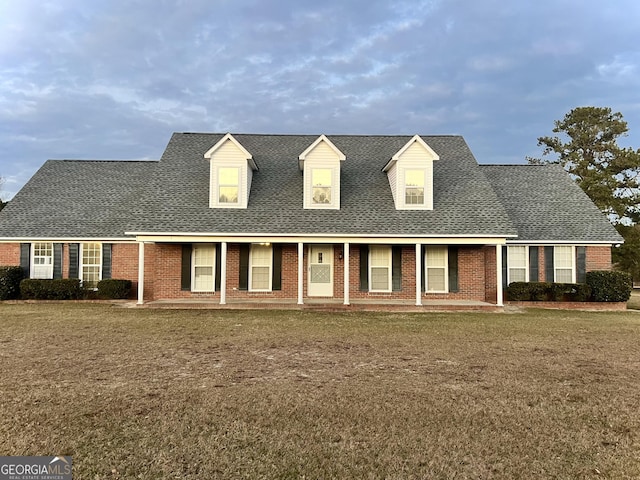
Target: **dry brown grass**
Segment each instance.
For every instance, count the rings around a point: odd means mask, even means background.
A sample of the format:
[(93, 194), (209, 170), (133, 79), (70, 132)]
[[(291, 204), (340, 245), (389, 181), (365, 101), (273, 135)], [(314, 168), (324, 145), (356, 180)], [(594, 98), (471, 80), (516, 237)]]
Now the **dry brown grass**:
[(531, 311), (519, 314), (345, 314), (251, 311), (171, 311), (131, 310), (101, 305), (30, 305), (0, 305), (0, 453), (4, 455), (73, 455), (75, 479), (148, 478), (212, 479), (217, 478), (484, 478), (596, 478), (640, 478), (640, 314)]

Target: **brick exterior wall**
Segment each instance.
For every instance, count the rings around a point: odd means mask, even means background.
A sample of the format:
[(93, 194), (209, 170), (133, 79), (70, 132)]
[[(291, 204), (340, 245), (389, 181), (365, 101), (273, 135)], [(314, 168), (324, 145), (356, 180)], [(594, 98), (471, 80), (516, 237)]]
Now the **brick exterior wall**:
[(15, 266), (20, 265), (20, 243), (0, 243), (0, 266)]
[[(458, 292), (446, 294), (422, 293), (423, 301), (445, 299), (496, 302), (496, 248), (492, 246), (458, 246)], [(145, 300), (162, 299), (197, 298), (220, 299), (220, 292), (193, 292), (181, 290), (182, 244), (145, 244)], [(360, 291), (360, 250), (358, 244), (350, 244), (350, 259), (344, 259), (343, 244), (334, 244), (333, 298), (342, 299), (344, 294), (344, 264), (349, 260), (350, 272), (349, 279), (350, 299), (378, 299), (415, 300), (415, 245), (402, 245), (402, 291), (385, 293)], [(238, 244), (228, 244), (227, 257), (227, 299), (234, 300), (262, 298), (269, 299), (298, 299), (298, 259), (297, 244), (282, 244), (282, 289), (269, 292), (252, 292), (239, 290), (239, 274), (240, 248)], [(112, 248), (112, 278), (129, 279), (133, 284), (132, 298), (137, 298), (138, 262), (138, 244), (113, 243)], [(586, 270), (611, 270), (611, 249), (607, 246), (587, 246), (586, 251)], [(20, 243), (0, 243), (0, 265), (20, 265)], [(303, 298), (308, 298), (308, 259), (309, 245), (304, 245)], [(63, 244), (63, 278), (69, 278), (69, 245)], [(539, 263), (540, 281), (544, 281), (544, 248), (539, 248)]]

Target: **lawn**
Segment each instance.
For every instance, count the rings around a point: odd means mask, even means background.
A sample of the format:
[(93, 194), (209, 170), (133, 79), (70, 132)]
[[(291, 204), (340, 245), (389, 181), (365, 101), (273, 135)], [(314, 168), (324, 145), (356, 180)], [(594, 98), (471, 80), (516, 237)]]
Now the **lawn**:
[(511, 479), (640, 478), (640, 312), (598, 313), (532, 310), (522, 313), (411, 314), (333, 313), (282, 311), (164, 311), (81, 304), (68, 305), (0, 304), (0, 455), (73, 455), (74, 479), (357, 478)]

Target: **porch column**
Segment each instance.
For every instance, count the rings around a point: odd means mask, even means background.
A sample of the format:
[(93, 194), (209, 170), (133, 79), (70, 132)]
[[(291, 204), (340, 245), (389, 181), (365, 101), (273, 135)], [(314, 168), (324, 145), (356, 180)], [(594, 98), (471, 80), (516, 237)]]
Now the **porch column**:
[(141, 306), (144, 302), (144, 242), (140, 241), (139, 244), (139, 253), (138, 284), (138, 299), (137, 304)]
[(343, 248), (344, 275), (344, 305), (350, 305), (349, 290), (349, 264), (350, 256), (349, 252), (350, 244), (345, 242)]
[(497, 301), (496, 306), (503, 306), (503, 289), (502, 266), (502, 245), (496, 245), (496, 251), (497, 285)]
[(221, 264), (220, 269), (221, 273), (220, 286), (220, 304), (225, 306), (226, 302), (226, 294), (227, 272), (227, 242), (221, 242)]
[(419, 244), (415, 244), (416, 268), (416, 272), (415, 276), (416, 286), (416, 306), (421, 306), (422, 304), (421, 290), (422, 280), (422, 246)]
[(302, 306), (303, 302), (303, 287), (304, 271), (303, 248), (303, 243), (299, 241), (298, 246), (298, 299), (297, 303)]

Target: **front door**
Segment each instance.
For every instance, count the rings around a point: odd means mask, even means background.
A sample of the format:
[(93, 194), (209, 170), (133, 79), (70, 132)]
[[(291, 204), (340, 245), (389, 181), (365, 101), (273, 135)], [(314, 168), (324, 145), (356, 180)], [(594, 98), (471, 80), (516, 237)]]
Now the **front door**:
[(333, 246), (329, 245), (319, 245), (315, 246), (311, 245), (309, 249), (308, 291), (308, 296), (316, 296), (333, 297)]

